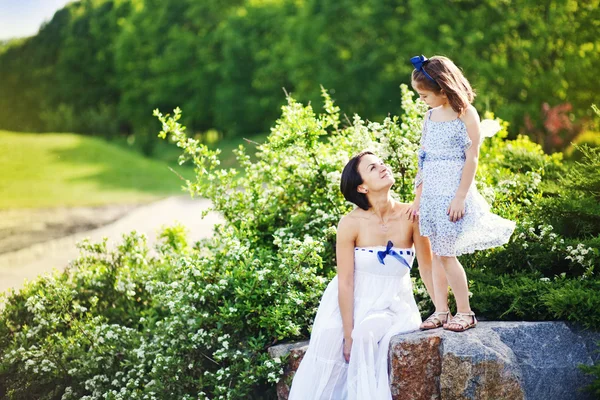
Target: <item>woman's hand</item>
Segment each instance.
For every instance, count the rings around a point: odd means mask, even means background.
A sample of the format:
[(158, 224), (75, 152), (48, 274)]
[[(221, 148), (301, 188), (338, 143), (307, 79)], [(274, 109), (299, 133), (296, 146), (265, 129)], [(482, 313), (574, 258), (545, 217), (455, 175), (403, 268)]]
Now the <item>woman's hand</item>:
[(351, 337), (349, 338), (344, 338), (343, 343), (343, 355), (346, 362), (347, 363), (349, 363), (350, 359), (350, 355), (353, 341)]
[(447, 213), (449, 216), (450, 221), (455, 222), (459, 220), (464, 217), (465, 211), (465, 199), (461, 197), (454, 197), (449, 206)]
[(407, 215), (407, 219), (412, 221), (413, 222), (416, 220), (419, 214), (420, 200), (419, 198), (415, 198), (415, 199), (412, 204), (408, 207), (405, 213)]

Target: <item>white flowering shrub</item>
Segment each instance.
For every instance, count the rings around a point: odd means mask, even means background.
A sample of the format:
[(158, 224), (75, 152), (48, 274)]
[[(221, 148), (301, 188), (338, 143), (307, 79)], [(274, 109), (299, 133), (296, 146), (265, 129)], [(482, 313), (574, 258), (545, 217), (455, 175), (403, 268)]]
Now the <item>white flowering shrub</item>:
[[(219, 150), (213, 151), (185, 134), (178, 108), (171, 117), (155, 112), (163, 127), (159, 136), (173, 140), (182, 152), (180, 162), (193, 162), (197, 177), (186, 184), (190, 194), (211, 199), (214, 209), (225, 217), (211, 239), (189, 244), (182, 227), (166, 228), (154, 255), (150, 255), (143, 236), (131, 233), (116, 250), (108, 250), (106, 243), (82, 243), (82, 255), (67, 271), (33, 282), (20, 292), (8, 295), (0, 315), (0, 398), (24, 399), (274, 399), (274, 385), (282, 375), (286, 360), (268, 358), (267, 348), (282, 341), (307, 339), (322, 291), (335, 272), (334, 249), (336, 226), (341, 216), (352, 209), (339, 192), (340, 173), (347, 160), (359, 151), (371, 149), (390, 165), (396, 177), (395, 197), (411, 202), (424, 105), (413, 100), (413, 93), (402, 87), (402, 117), (391, 116), (378, 123), (365, 121), (358, 116), (341, 123), (340, 112), (323, 89), (324, 113), (320, 113), (289, 98), (266, 141), (258, 146), (257, 158), (253, 162), (241, 146), (236, 152), (241, 169), (220, 169)], [(505, 130), (483, 142), (478, 178), (481, 191), (491, 202), (496, 212), (518, 221), (518, 230), (507, 246), (463, 258), (472, 280), (473, 307), (484, 316), (551, 319), (561, 315), (554, 292), (576, 281), (579, 296), (597, 283), (594, 267), (598, 251), (555, 232), (545, 221), (534, 221), (536, 203), (544, 196), (546, 178), (561, 168), (560, 156), (548, 156), (526, 138), (508, 141)], [(415, 295), (424, 314), (431, 305), (414, 269)], [(513, 303), (518, 290), (526, 293), (522, 302)], [(497, 280), (505, 276), (509, 284), (502, 289)]]
[(410, 202), (424, 105), (413, 101), (411, 93), (403, 87), (403, 117), (390, 117), (379, 123), (364, 121), (356, 115), (349, 126), (341, 127), (339, 111), (323, 90), (326, 111), (321, 115), (289, 98), (266, 143), (258, 145), (258, 159), (252, 163), (242, 147), (236, 151), (242, 170), (220, 170), (218, 153), (185, 136), (184, 127), (178, 124), (179, 110), (170, 118), (157, 114), (163, 124), (162, 137), (171, 136), (183, 152), (181, 159), (195, 163), (197, 179), (187, 184), (190, 193), (211, 199), (215, 210), (222, 214), (226, 222), (216, 227), (214, 238), (191, 246), (178, 226), (165, 230), (155, 256), (150, 257), (143, 237), (132, 233), (115, 251), (109, 251), (105, 243), (82, 245), (83, 254), (68, 271), (34, 282), (19, 293), (8, 296), (0, 321), (1, 340), (0, 396), (15, 399), (193, 399), (273, 398), (273, 387), (282, 373), (282, 361), (269, 359), (266, 349), (282, 340), (306, 338), (323, 289), (334, 273), (334, 244), (337, 221), (352, 208), (339, 193), (340, 173), (348, 158), (367, 147), (379, 154), (396, 171), (396, 196)]

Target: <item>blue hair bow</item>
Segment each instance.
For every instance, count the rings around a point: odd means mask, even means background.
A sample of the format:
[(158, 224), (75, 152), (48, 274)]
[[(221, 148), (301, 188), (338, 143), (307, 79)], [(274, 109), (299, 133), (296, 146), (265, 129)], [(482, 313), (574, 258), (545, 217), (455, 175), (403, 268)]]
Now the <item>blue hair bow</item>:
[(428, 61), (430, 61), (423, 55), (419, 55), (421, 56), (415, 56), (410, 59), (411, 62), (416, 70), (423, 73), (425, 76), (433, 82), (437, 84), (437, 83), (434, 78), (433, 78), (424, 70), (423, 65)]
[(386, 264), (384, 263), (384, 259), (388, 254), (402, 263), (411, 270), (411, 267), (405, 259), (399, 254), (394, 250), (392, 249), (393, 245), (393, 241), (388, 241), (386, 248), (386, 250), (382, 251), (378, 251), (377, 254), (378, 259), (381, 264)]

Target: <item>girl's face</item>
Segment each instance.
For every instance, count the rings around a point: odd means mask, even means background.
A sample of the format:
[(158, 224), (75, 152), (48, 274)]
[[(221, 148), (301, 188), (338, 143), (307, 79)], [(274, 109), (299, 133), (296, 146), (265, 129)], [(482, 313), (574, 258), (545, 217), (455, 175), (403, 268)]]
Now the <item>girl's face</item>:
[(363, 182), (358, 188), (359, 192), (366, 193), (365, 191), (376, 191), (384, 189), (388, 189), (396, 182), (389, 167), (383, 163), (383, 161), (374, 155), (368, 154), (362, 157), (359, 163), (358, 170)]
[(424, 102), (431, 108), (438, 107), (447, 103), (448, 101), (447, 96), (442, 92), (438, 93), (428, 90), (420, 88), (413, 82), (413, 86), (414, 90), (418, 93), (420, 99)]

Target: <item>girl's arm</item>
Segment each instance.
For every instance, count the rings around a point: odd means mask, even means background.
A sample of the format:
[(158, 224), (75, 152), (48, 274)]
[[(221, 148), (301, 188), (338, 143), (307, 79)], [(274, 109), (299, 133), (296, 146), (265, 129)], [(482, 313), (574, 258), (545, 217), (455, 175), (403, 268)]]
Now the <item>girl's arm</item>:
[(342, 319), (344, 340), (344, 356), (349, 363), (350, 352), (352, 341), (353, 319), (354, 295), (354, 248), (357, 235), (356, 226), (352, 218), (345, 216), (340, 221), (337, 232), (336, 245), (336, 251), (338, 282), (338, 301)]
[(461, 118), (465, 124), (468, 135), (472, 143), (470, 147), (465, 152), (465, 164), (462, 171), (461, 180), (454, 198), (451, 203), (447, 212), (452, 222), (457, 221), (463, 217), (465, 208), (464, 202), (468, 192), (474, 180), (478, 163), (480, 138), (479, 116), (475, 108), (470, 106), (464, 116)]
[(422, 170), (423, 165), (425, 156), (425, 151), (423, 147), (423, 141), (426, 130), (427, 119), (429, 119), (431, 111), (428, 111), (425, 115), (423, 122), (423, 125), (420, 148), (418, 151), (418, 167), (414, 182), (414, 189), (415, 197), (413, 202), (406, 212), (409, 220), (415, 221), (417, 217), (420, 205), (420, 199), (423, 187), (423, 183)]
[[(408, 215), (408, 219), (413, 222), (417, 221), (419, 208), (420, 208), (420, 199), (423, 187), (421, 178), (420, 181), (416, 187), (415, 192), (415, 197), (412, 204), (408, 207), (405, 213)], [(416, 180), (420, 178), (421, 171), (419, 170), (417, 176), (415, 179)]]
[(422, 177), (422, 171), (425, 155), (425, 151), (423, 143), (424, 141), (424, 137), (426, 132), (427, 122), (429, 120), (432, 109), (426, 112), (423, 120), (423, 124), (422, 133), (420, 141), (420, 147), (418, 151), (418, 166), (417, 173), (415, 178), (414, 187), (414, 192), (416, 195), (416, 199), (419, 199), (421, 194), (423, 178)]

